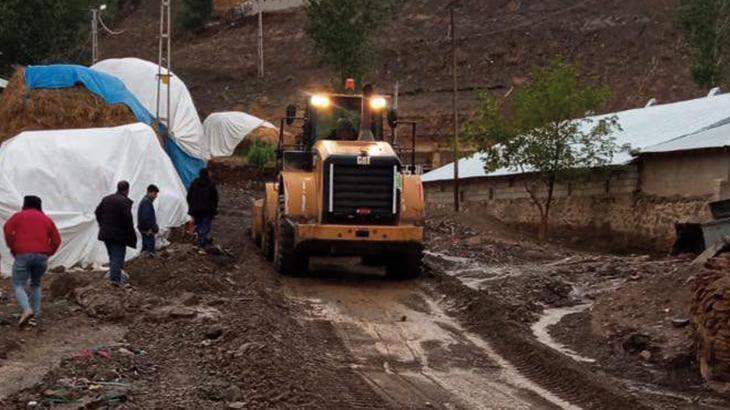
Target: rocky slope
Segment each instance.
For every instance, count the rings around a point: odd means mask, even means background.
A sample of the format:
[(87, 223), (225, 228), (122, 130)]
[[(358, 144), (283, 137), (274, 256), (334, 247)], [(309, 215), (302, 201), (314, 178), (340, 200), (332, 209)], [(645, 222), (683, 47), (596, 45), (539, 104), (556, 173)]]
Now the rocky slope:
[[(546, 64), (558, 55), (577, 64), (586, 79), (607, 84), (613, 89), (613, 97), (607, 111), (640, 107), (653, 97), (662, 103), (703, 96), (706, 92), (692, 84), (686, 50), (674, 22), (674, 0), (545, 0), (541, 1), (507, 0), (466, 1), (457, 12), (458, 29), (461, 113), (466, 119), (474, 107), (475, 90), (488, 89), (503, 95), (527, 80), (532, 67)], [(301, 9), (293, 12), (265, 15), (266, 77), (257, 78), (256, 51), (256, 18), (245, 19), (233, 24), (218, 22), (197, 35), (183, 34), (176, 37), (174, 45), (174, 70), (186, 80), (202, 113), (228, 109), (240, 109), (273, 119), (281, 114), (286, 103), (303, 101), (305, 93), (330, 85), (330, 73), (313, 54), (311, 45), (304, 32), (305, 15)], [(447, 0), (408, 0), (379, 33), (377, 60), (371, 80), (389, 92), (396, 80), (401, 83), (401, 111), (425, 123), (425, 132), (439, 139), (450, 134), (451, 87)], [(102, 46), (103, 57), (136, 56), (153, 60), (157, 59), (157, 1), (141, 0), (140, 5), (116, 26), (126, 32), (118, 37), (104, 39)]]

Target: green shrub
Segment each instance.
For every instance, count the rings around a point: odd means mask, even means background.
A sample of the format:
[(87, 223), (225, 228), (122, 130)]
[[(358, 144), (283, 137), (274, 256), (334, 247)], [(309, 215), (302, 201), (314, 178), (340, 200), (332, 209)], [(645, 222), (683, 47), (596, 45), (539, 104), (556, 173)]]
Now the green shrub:
[(81, 36), (89, 32), (81, 29), (84, 25), (88, 26), (89, 16), (89, 0), (1, 0), (0, 5), (0, 71), (8, 73), (12, 64), (41, 64), (59, 52), (73, 47), (78, 43)]
[(275, 160), (276, 156), (275, 147), (268, 143), (260, 141), (254, 141), (250, 148), (246, 157), (248, 164), (255, 167), (260, 170), (263, 170), (271, 161)]
[(213, 0), (182, 0), (180, 3), (180, 9), (178, 13), (182, 27), (191, 31), (196, 31), (202, 29), (209, 20), (212, 14), (213, 8)]

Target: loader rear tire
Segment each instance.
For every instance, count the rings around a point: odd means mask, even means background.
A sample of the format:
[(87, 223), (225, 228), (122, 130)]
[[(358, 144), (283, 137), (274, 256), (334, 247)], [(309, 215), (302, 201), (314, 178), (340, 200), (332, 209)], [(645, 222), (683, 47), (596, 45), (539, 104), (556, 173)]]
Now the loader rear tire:
[(404, 280), (415, 279), (421, 276), (423, 269), (422, 261), (423, 257), (423, 251), (419, 249), (417, 250), (412, 250), (397, 254), (391, 254), (386, 265), (386, 275), (390, 278), (398, 280)]
[(280, 201), (278, 232), (276, 234), (274, 258), (274, 267), (281, 274), (289, 276), (302, 276), (306, 274), (308, 270), (309, 260), (308, 256), (296, 250), (294, 242), (295, 233), (293, 225), (284, 215), (283, 197)]

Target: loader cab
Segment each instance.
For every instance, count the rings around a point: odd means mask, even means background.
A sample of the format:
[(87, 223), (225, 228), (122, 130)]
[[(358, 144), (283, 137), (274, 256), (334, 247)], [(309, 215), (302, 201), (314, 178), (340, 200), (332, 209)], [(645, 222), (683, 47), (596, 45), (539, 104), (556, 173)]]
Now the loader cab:
[(306, 107), (304, 128), (303, 132), (305, 149), (310, 147), (319, 140), (354, 141), (359, 140), (372, 141), (382, 141), (384, 137), (384, 120), (387, 108), (387, 98), (380, 96), (351, 95), (335, 94), (317, 94), (310, 97)]
[[(280, 130), (278, 151), (279, 169), (310, 171), (314, 165), (312, 149), (318, 141), (385, 141), (385, 126), (390, 127), (392, 131), (397, 124), (397, 116), (395, 109), (389, 108), (389, 97), (374, 94), (372, 86), (366, 85), (359, 95), (354, 93), (348, 94), (320, 93), (314, 94), (309, 97), (302, 115), (297, 115), (296, 105), (288, 105), (286, 115), (282, 121)], [(296, 121), (302, 121), (302, 132), (295, 146), (287, 146), (283, 145), (284, 125), (291, 125)]]

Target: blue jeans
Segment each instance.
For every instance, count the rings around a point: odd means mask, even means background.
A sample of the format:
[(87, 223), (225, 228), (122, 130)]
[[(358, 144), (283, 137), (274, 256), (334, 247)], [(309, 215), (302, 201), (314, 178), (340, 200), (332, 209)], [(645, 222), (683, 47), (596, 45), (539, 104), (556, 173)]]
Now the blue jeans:
[(144, 252), (155, 253), (155, 236), (154, 234), (150, 235), (142, 233), (141, 232), (142, 244), (142, 251)]
[(114, 283), (122, 283), (122, 271), (124, 264), (126, 253), (126, 245), (109, 242), (105, 242), (109, 258), (109, 264), (110, 280)]
[(196, 230), (198, 237), (198, 246), (203, 247), (209, 244), (209, 236), (212, 229), (212, 224), (213, 218), (209, 216), (195, 218)]
[[(41, 278), (46, 273), (48, 256), (40, 254), (22, 254), (15, 257), (12, 273), (12, 283), (14, 288), (16, 300), (20, 308), (24, 311), (32, 308), (37, 319), (40, 315), (41, 305)], [(30, 304), (25, 288), (30, 280), (31, 300)]]

